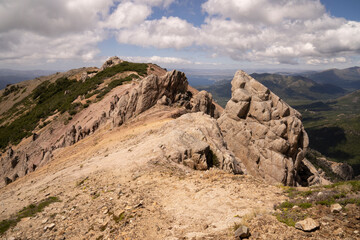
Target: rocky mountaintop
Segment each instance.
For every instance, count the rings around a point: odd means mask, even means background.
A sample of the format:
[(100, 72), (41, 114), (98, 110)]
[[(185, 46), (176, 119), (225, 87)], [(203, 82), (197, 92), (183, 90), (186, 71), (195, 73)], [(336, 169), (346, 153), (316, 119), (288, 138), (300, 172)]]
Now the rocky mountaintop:
[[(115, 57), (108, 60), (101, 69), (93, 68), (73, 70), (19, 85), (19, 89), (30, 88), (32, 92), (17, 89), (6, 96), (0, 104), (11, 105), (11, 100), (22, 98), (1, 114), (1, 134), (3, 151), (1, 158), (3, 180), (0, 191), (0, 234), (7, 239), (178, 239), (228, 239), (249, 237), (248, 228), (253, 239), (285, 239), (286, 228), (300, 239), (310, 238), (316, 239), (320, 234), (310, 235), (279, 222), (283, 209), (273, 207), (288, 199), (287, 189), (279, 185), (306, 186), (331, 183), (305, 157), (309, 140), (301, 122), (301, 115), (264, 86), (241, 70), (237, 72), (232, 82), (232, 97), (224, 110), (213, 102), (212, 95), (204, 91), (199, 92), (189, 86), (185, 73), (174, 70), (169, 72), (155, 65), (128, 63)], [(8, 131), (30, 132), (18, 141), (14, 137), (6, 139)], [(345, 228), (343, 236), (350, 236), (355, 233)], [(348, 199), (346, 194), (335, 199), (340, 200)], [(20, 122), (27, 124), (27, 128), (21, 128)], [(259, 221), (264, 223), (264, 228), (258, 227)], [(294, 218), (298, 221), (306, 219), (301, 217)], [(292, 205), (300, 205), (297, 199)], [(328, 227), (326, 234), (333, 229)]]

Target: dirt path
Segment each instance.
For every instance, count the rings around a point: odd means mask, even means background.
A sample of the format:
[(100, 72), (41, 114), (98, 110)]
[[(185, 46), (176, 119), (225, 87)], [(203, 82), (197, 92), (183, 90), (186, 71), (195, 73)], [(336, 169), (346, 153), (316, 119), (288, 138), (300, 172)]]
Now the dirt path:
[[(38, 202), (49, 196), (57, 196), (62, 202), (54, 203), (34, 217), (22, 219), (15, 228), (8, 230), (4, 236), (22, 239), (188, 239), (231, 239), (233, 233), (232, 226), (246, 218), (255, 214), (269, 213), (273, 211), (273, 205), (285, 199), (280, 188), (265, 184), (249, 176), (237, 176), (218, 170), (211, 170), (203, 172), (191, 170), (183, 166), (164, 160), (159, 149), (156, 134), (169, 119), (154, 121), (148, 118), (148, 121), (120, 127), (111, 131), (107, 127), (72, 146), (54, 152), (54, 160), (49, 164), (0, 190), (0, 219), (5, 219), (29, 204)], [(48, 226), (54, 222), (53, 228)]]

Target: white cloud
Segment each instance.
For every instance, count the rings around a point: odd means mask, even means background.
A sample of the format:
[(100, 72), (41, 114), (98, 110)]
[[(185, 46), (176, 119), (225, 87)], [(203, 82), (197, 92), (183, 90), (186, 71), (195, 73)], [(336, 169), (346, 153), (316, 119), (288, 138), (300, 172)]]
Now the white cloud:
[(186, 47), (191, 46), (195, 40), (197, 36), (197, 29), (192, 25), (186, 21), (181, 19), (177, 17), (163, 17), (157, 20), (152, 20), (146, 21), (139, 25), (132, 28), (121, 30), (117, 33), (117, 39), (119, 43), (126, 43), (143, 46), (145, 47), (152, 46), (159, 48), (176, 48), (178, 49)]
[(174, 2), (176, 1), (174, 0), (132, 0), (136, 3), (141, 4), (145, 4), (149, 6), (154, 6), (167, 8), (168, 7)]
[(249, 61), (295, 64), (303, 62), (309, 57), (333, 58), (358, 54), (360, 50), (360, 23), (348, 21), (342, 18), (336, 18), (328, 15), (319, 0), (220, 0), (210, 0), (203, 4), (203, 11), (209, 14), (205, 22), (201, 27), (201, 37), (197, 39), (197, 44), (208, 48), (220, 56), (228, 56), (236, 60), (249, 60)]
[(60, 1), (54, 0), (12, 0), (10, 1), (2, 1), (0, 4), (0, 32), (2, 33), (15, 30), (27, 31), (44, 36), (60, 36), (69, 33), (75, 33), (80, 31), (89, 30), (97, 26), (98, 22), (101, 17), (106, 16), (108, 8), (112, 5), (112, 0), (96, 1), (98, 0), (64, 0)]
[[(39, 60), (53, 62), (59, 59), (78, 59), (82, 61), (91, 61), (99, 52), (97, 47), (98, 43), (114, 35), (120, 44), (130, 44), (146, 47), (182, 49), (192, 47), (200, 52), (206, 51), (209, 57), (219, 58), (228, 57), (238, 61), (246, 60), (261, 63), (311, 64), (336, 63), (348, 60), (360, 54), (360, 23), (330, 16), (319, 0), (208, 0), (201, 6), (206, 16), (205, 22), (199, 28), (179, 17), (166, 17), (150, 20), (153, 7), (168, 8), (176, 0), (52, 0), (18, 0), (0, 1), (0, 62)], [(154, 56), (151, 61), (161, 63), (169, 62), (186, 64), (186, 59)]]
[(139, 56), (133, 57), (121, 56), (123, 57), (119, 57), (122, 59), (133, 62), (143, 62), (161, 64), (192, 64), (192, 61), (183, 58), (171, 57), (162, 57), (158, 56), (144, 57)]
[(117, 29), (121, 29), (127, 27), (129, 28), (142, 23), (151, 13), (151, 7), (143, 4), (138, 4), (130, 2), (123, 2), (125, 3), (120, 3), (117, 7), (117, 8), (109, 17), (106, 21), (103, 26), (108, 28)]
[(268, 24), (278, 24), (285, 20), (292, 20), (315, 19), (320, 15), (322, 15), (326, 10), (319, 0), (246, 0), (209, 0), (203, 4), (203, 10), (213, 16), (217, 16), (221, 18), (230, 18), (234, 21), (241, 22), (248, 22)]
[(306, 61), (307, 64), (312, 65), (328, 64), (335, 63), (346, 63), (348, 61), (347, 58), (343, 57), (337, 57), (335, 58), (311, 58)]

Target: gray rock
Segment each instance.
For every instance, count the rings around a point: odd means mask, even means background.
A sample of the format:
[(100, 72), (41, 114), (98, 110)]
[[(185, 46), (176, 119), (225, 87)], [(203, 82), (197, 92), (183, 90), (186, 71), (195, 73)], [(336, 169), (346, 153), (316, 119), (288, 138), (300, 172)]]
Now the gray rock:
[(313, 231), (319, 228), (320, 226), (320, 224), (316, 221), (311, 218), (305, 218), (307, 219), (297, 222), (296, 221), (295, 228), (296, 228), (306, 232)]
[(342, 210), (342, 206), (340, 204), (336, 203), (334, 205), (333, 203), (330, 207), (330, 211), (333, 213), (338, 213)]
[(243, 71), (238, 71), (235, 75), (232, 81), (232, 98), (228, 103), (223, 114), (218, 118), (218, 123), (229, 149), (234, 152), (235, 156), (244, 164), (247, 171), (252, 175), (264, 178), (268, 182), (273, 183), (280, 182), (286, 185), (296, 185), (298, 172), (307, 150), (308, 144), (308, 138), (300, 119), (301, 115), (268, 89)]
[(250, 236), (250, 233), (248, 227), (247, 227), (243, 225), (239, 227), (235, 232), (235, 239), (241, 239), (246, 238)]
[(101, 71), (107, 68), (114, 66), (123, 62), (124, 61), (120, 59), (116, 56), (112, 57), (111, 57), (108, 59), (106, 61), (102, 66), (100, 69), (100, 71)]
[(161, 135), (164, 136), (159, 140), (157, 140), (159, 148), (163, 153), (165, 158), (166, 158), (177, 163), (181, 163), (193, 169), (201, 170), (205, 170), (211, 167), (217, 167), (226, 171), (239, 174), (243, 173), (243, 166), (240, 160), (235, 157), (232, 152), (228, 150), (222, 136), (218, 125), (215, 119), (206, 114), (198, 112), (199, 113), (188, 113), (168, 123), (162, 127)]

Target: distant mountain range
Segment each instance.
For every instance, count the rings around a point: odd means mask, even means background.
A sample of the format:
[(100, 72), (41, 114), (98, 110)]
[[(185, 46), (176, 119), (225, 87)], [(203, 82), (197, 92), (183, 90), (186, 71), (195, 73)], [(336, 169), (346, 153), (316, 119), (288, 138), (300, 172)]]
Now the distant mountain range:
[[(336, 85), (318, 83), (312, 80), (302, 76), (295, 76), (265, 73), (261, 74), (254, 73), (250, 75), (263, 84), (281, 98), (290, 103), (297, 101), (312, 100), (310, 101), (336, 98), (345, 95), (348, 91)], [(224, 107), (226, 103), (231, 97), (231, 79), (213, 82), (215, 83), (211, 85), (198, 87), (198, 88), (212, 93), (215, 99), (217, 99), (218, 103)]]
[(5, 88), (8, 84), (12, 84), (27, 80), (33, 79), (37, 77), (48, 75), (49, 75), (56, 72), (55, 71), (35, 70), (24, 71), (8, 69), (0, 69), (0, 89), (1, 89)]
[(352, 68), (342, 69), (331, 69), (320, 72), (312, 73), (308, 74), (304, 74), (304, 76), (309, 78), (317, 82), (317, 83), (328, 84), (336, 85), (336, 86), (349, 90), (355, 90), (360, 89), (360, 67), (350, 67)]

